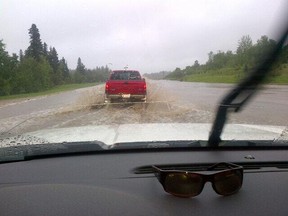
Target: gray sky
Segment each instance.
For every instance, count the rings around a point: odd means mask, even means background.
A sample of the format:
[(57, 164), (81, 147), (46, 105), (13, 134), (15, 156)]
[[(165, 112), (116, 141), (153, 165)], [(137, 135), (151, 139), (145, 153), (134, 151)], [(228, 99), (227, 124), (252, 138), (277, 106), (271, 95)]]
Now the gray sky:
[(123, 0), (87, 0), (83, 1), (69, 0), (0, 0), (0, 37), (6, 45), (6, 49), (10, 54), (14, 52), (18, 54), (20, 49), (25, 50), (29, 44), (28, 30), (33, 23), (37, 25), (43, 42), (55, 47), (60, 58), (64, 56), (68, 63), (69, 68), (74, 69), (79, 56), (87, 68), (94, 68), (98, 66), (107, 65), (113, 69), (120, 69), (127, 65), (132, 69), (137, 69), (143, 73), (158, 72), (162, 70), (173, 70), (177, 67), (183, 68), (188, 65), (192, 65), (196, 59), (202, 64), (207, 61), (208, 52), (225, 51), (229, 50), (236, 51), (238, 40), (244, 35), (250, 35), (254, 43), (264, 34), (274, 38), (272, 24), (279, 23), (279, 15), (287, 5), (285, 0), (200, 0), (176, 0), (172, 1), (164, 0), (137, 0), (133, 1)]

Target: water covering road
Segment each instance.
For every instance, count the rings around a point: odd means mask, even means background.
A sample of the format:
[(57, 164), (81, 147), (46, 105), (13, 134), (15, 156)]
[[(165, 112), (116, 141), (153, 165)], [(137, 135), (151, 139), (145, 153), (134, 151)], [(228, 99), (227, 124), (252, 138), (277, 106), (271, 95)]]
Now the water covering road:
[[(148, 100), (147, 104), (138, 103), (134, 104), (127, 104), (119, 103), (107, 105), (103, 104), (104, 89), (103, 85), (75, 90), (46, 96), (24, 99), (0, 101), (0, 132), (2, 136), (6, 136), (24, 133), (41, 129), (90, 125), (124, 124), (127, 123), (169, 123), (174, 122), (185, 123), (189, 122), (194, 123), (211, 123), (214, 118), (217, 105), (221, 99), (233, 86), (229, 84), (220, 84), (190, 83), (174, 81), (148, 81)], [(288, 86), (269, 86), (264, 87), (245, 108), (242, 112), (229, 114), (229, 123), (274, 125), (287, 126), (288, 120)]]
[[(244, 108), (241, 112), (235, 113), (230, 113), (231, 119), (237, 119), (241, 123), (257, 124), (280, 125), (284, 126), (288, 124), (288, 86), (274, 85), (267, 85), (260, 89), (248, 104)], [(235, 86), (231, 84), (218, 84), (196, 83), (164, 81), (162, 85), (165, 89), (169, 89), (178, 100), (187, 104), (194, 105), (196, 109), (200, 109), (215, 113), (217, 107), (224, 95)]]

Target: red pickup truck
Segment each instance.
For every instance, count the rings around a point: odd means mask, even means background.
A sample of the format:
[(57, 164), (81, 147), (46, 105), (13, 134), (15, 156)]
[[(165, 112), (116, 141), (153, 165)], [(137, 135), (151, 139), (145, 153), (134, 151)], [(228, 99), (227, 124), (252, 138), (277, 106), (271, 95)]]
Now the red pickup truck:
[(110, 75), (110, 76), (106, 83), (105, 88), (105, 102), (111, 102), (115, 100), (128, 101), (133, 101), (137, 100), (139, 101), (146, 102), (146, 94), (147, 96), (146, 87), (146, 82), (144, 78), (141, 78), (141, 76), (139, 72), (134, 70), (114, 70)]

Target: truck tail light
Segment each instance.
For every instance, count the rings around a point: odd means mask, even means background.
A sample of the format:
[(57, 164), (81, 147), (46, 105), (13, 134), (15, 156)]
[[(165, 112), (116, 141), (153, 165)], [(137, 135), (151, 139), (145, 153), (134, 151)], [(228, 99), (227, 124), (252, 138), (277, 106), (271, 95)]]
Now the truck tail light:
[(146, 91), (146, 85), (145, 83), (143, 89), (144, 87), (144, 91)]
[(105, 92), (108, 92), (109, 86), (110, 85), (106, 83), (105, 88)]

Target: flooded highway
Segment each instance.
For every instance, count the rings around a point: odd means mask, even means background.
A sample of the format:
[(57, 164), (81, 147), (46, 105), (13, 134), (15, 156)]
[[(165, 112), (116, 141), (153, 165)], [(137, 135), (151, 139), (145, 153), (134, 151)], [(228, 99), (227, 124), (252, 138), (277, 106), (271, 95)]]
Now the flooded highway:
[[(220, 84), (190, 83), (174, 81), (153, 81), (149, 80), (147, 88), (148, 90), (148, 96), (147, 103), (121, 103), (104, 104), (104, 85), (100, 85), (46, 96), (14, 100), (0, 101), (0, 132), (2, 136), (15, 135), (42, 129), (70, 127), (89, 125), (99, 125), (155, 123), (212, 123), (215, 115), (215, 111), (220, 100), (233, 86), (229, 84)], [(287, 126), (288, 86), (265, 86), (253, 99), (240, 113), (230, 113), (228, 122), (240, 124), (255, 124)]]

